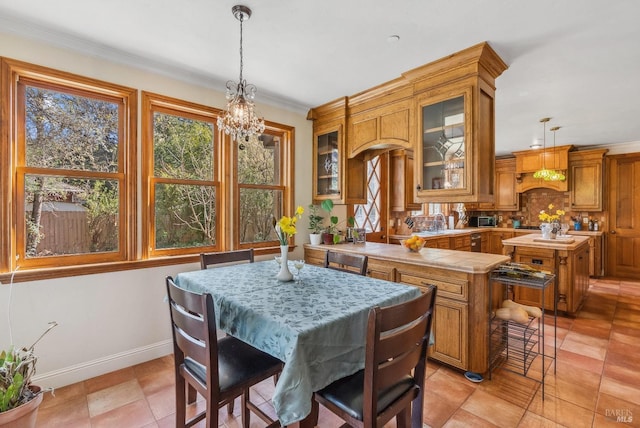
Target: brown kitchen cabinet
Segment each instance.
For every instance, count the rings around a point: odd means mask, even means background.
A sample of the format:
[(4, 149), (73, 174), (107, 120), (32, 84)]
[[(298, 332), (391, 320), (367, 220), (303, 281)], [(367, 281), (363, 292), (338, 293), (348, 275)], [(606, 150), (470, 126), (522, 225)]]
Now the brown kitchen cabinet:
[[(548, 271), (556, 276), (556, 283), (558, 300), (556, 309), (574, 317), (582, 304), (589, 285), (589, 251), (588, 238), (584, 236), (571, 236), (575, 242), (569, 244), (555, 243), (550, 244), (537, 242), (538, 237), (533, 235), (526, 235), (513, 238), (505, 241), (505, 254), (510, 256), (513, 261), (527, 264), (538, 270)], [(518, 289), (514, 288), (514, 300), (525, 305), (535, 305), (539, 300), (539, 295), (535, 295), (524, 289)], [(554, 304), (545, 295), (545, 308), (553, 310)]]
[(599, 149), (597, 150), (574, 151), (569, 153), (570, 206), (572, 211), (603, 211), (603, 179), (604, 157), (608, 149)]
[[(411, 75), (419, 70), (423, 75), (414, 83), (417, 121), (416, 176), (416, 200), (427, 202), (472, 202), (493, 204), (494, 200), (494, 168), (495, 148), (494, 139), (495, 117), (494, 110), (495, 80), (507, 67), (489, 46), (478, 45), (461, 56), (445, 58), (405, 74)], [(483, 67), (486, 72), (476, 72)]]
[(502, 240), (512, 238), (515, 236), (515, 232), (513, 231), (495, 230), (491, 230), (489, 237), (489, 252), (493, 254), (503, 254), (503, 247)]
[(455, 274), (445, 277), (440, 277), (420, 271), (413, 266), (400, 265), (396, 270), (396, 281), (422, 288), (430, 284), (436, 286), (437, 292), (432, 327), (434, 342), (429, 351), (429, 356), (447, 364), (463, 369), (468, 366), (468, 310), (468, 281), (465, 275), (460, 275), (457, 279)]
[(513, 152), (516, 160), (516, 191), (521, 193), (534, 188), (547, 188), (559, 191), (567, 191), (569, 187), (569, 182), (568, 178), (561, 181), (546, 181), (541, 178), (535, 178), (533, 174), (544, 167), (548, 169), (558, 170), (562, 172), (567, 176), (569, 167), (569, 151), (573, 148), (572, 144), (553, 148), (546, 147), (545, 150), (535, 149)]
[[(388, 147), (394, 147), (412, 149), (413, 145), (411, 134), (413, 127), (413, 101), (409, 98), (403, 100), (392, 102), (382, 96), (371, 99), (371, 93), (367, 93), (367, 102), (360, 101), (358, 96), (350, 97), (349, 102), (350, 114), (348, 120), (348, 127), (347, 149), (349, 157), (356, 156), (365, 150)], [(405, 90), (398, 90), (393, 97), (412, 95)], [(378, 106), (374, 104), (384, 103)]]
[(313, 120), (313, 203), (319, 203), (323, 200), (330, 199), (339, 204), (356, 203), (366, 203), (366, 163), (363, 156), (347, 159), (345, 151), (345, 147), (346, 97), (345, 97), (311, 110), (307, 118)]
[(519, 199), (519, 195), (516, 189), (516, 163), (515, 158), (503, 158), (495, 160), (495, 172), (496, 176), (495, 183), (496, 188), (495, 191), (496, 195), (494, 204), (496, 210), (507, 211), (518, 211), (520, 208)]
[(412, 151), (402, 150), (392, 150), (389, 155), (389, 160), (391, 183), (389, 190), (390, 198), (390, 212), (420, 211), (423, 205), (414, 201), (413, 175), (414, 171), (414, 159)]

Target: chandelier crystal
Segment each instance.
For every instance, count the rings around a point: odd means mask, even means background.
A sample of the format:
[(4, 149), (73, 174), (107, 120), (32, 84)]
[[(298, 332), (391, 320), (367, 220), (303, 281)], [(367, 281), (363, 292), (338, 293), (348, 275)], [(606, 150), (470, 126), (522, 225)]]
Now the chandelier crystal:
[(231, 136), (232, 140), (237, 141), (239, 140), (244, 141), (254, 135), (259, 136), (264, 132), (265, 128), (264, 119), (259, 116), (254, 107), (254, 101), (257, 90), (256, 86), (252, 84), (248, 84), (243, 77), (243, 22), (249, 19), (252, 12), (247, 6), (237, 5), (232, 8), (233, 16), (240, 21), (240, 73), (238, 82), (231, 80), (227, 81), (226, 88), (227, 109), (224, 115), (218, 118), (217, 125), (226, 134)]
[[(564, 174), (560, 171), (556, 171), (555, 169), (547, 169), (545, 160), (546, 158), (546, 124), (551, 118), (543, 118), (539, 120), (543, 125), (543, 144), (542, 169), (536, 171), (533, 175), (534, 178), (542, 179), (546, 181), (564, 181), (566, 178)], [(554, 152), (553, 150), (554, 165), (555, 167), (555, 132), (561, 128), (556, 126), (550, 129), (554, 134)]]

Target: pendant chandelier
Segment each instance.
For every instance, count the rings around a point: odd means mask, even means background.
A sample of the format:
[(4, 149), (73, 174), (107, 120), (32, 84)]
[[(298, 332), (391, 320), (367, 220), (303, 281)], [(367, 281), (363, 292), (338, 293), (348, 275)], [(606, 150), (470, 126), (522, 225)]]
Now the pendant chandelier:
[[(534, 178), (538, 178), (547, 181), (563, 181), (566, 179), (565, 175), (561, 172), (554, 169), (546, 169), (546, 124), (551, 118), (543, 118), (539, 120), (543, 125), (543, 148), (542, 165), (542, 169), (536, 171), (533, 175)], [(554, 134), (554, 149), (552, 154), (554, 161), (554, 168), (556, 156), (555, 151), (555, 132), (561, 128), (557, 126), (550, 129)]]
[(245, 141), (252, 136), (259, 136), (264, 132), (265, 128), (264, 119), (259, 117), (254, 108), (254, 100), (257, 89), (255, 85), (247, 83), (243, 76), (243, 22), (249, 19), (252, 12), (247, 6), (237, 5), (232, 8), (233, 16), (240, 21), (240, 70), (239, 79), (237, 83), (232, 80), (227, 81), (226, 88), (227, 109), (224, 115), (218, 118), (217, 125), (226, 134), (231, 136), (232, 140), (236, 141), (240, 140)]

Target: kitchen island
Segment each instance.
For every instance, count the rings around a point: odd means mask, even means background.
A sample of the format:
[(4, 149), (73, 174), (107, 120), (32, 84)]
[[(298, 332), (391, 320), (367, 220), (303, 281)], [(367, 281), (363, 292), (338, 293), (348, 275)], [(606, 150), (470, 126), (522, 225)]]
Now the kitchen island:
[[(589, 236), (571, 235), (555, 239), (542, 240), (542, 234), (534, 233), (503, 240), (504, 254), (509, 255), (514, 262), (524, 263), (533, 267), (556, 275), (556, 281), (555, 285), (558, 294), (557, 309), (571, 316), (575, 316), (581, 305), (586, 294), (589, 284)], [(513, 292), (514, 300), (525, 305), (539, 306), (540, 301), (538, 291), (522, 287), (514, 287)], [(554, 307), (553, 291), (545, 294), (545, 308), (551, 311)]]
[(431, 284), (437, 287), (436, 307), (433, 320), (433, 336), (434, 344), (430, 348), (429, 357), (459, 369), (482, 373), (488, 370), (488, 292), (490, 272), (498, 266), (510, 260), (507, 256), (464, 251), (429, 248), (423, 248), (419, 253), (414, 253), (399, 245), (368, 242), (362, 244), (312, 245), (305, 244), (305, 259), (307, 263), (323, 266), (326, 250), (367, 255), (368, 259), (367, 275), (373, 277), (406, 284), (421, 288)]

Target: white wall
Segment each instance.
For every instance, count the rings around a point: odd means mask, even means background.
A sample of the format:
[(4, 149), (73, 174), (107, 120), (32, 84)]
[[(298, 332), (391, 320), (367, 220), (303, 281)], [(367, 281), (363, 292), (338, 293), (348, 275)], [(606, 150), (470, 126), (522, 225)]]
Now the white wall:
[[(164, 278), (182, 271), (198, 269), (198, 264), (181, 265), (20, 283), (0, 286), (0, 350), (13, 343), (19, 346), (28, 346), (44, 331), (49, 321), (57, 321), (59, 326), (53, 330), (37, 345), (38, 365), (37, 384), (46, 387), (59, 387), (170, 353), (172, 349), (167, 305), (164, 300), (165, 292)], [(175, 79), (128, 66), (73, 52), (0, 32), (0, 55), (89, 77), (224, 109), (226, 102), (223, 93)], [(306, 208), (311, 200), (312, 123), (306, 120), (306, 112), (295, 112), (272, 106), (258, 103), (258, 109), (266, 119), (295, 127), (295, 202)], [(307, 216), (303, 216), (296, 239), (298, 244), (308, 242)], [(302, 246), (298, 246), (292, 257), (303, 258)], [(11, 322), (12, 338), (9, 333), (9, 315)]]

